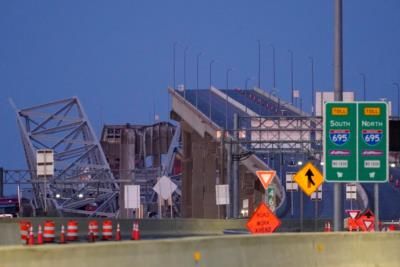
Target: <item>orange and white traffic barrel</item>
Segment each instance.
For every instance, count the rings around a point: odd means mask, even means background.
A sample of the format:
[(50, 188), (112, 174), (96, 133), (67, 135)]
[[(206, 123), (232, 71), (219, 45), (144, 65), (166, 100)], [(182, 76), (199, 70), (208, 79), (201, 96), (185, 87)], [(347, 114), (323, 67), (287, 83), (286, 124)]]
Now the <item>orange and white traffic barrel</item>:
[(29, 230), (32, 225), (30, 221), (28, 221), (22, 220), (24, 221), (20, 221), (20, 234), (21, 240), (23, 244), (27, 243), (27, 241), (29, 237)]
[(99, 235), (99, 231), (98, 222), (95, 220), (90, 220), (88, 226), (89, 234), (92, 233), (94, 239), (97, 239)]
[(67, 224), (67, 230), (66, 239), (69, 241), (74, 241), (78, 240), (78, 222), (75, 220), (69, 220)]
[(103, 220), (102, 231), (102, 239), (105, 240), (111, 240), (113, 235), (112, 231), (112, 221), (110, 220), (105, 220), (104, 222)]
[(55, 222), (51, 220), (46, 220), (44, 224), (43, 236), (44, 242), (49, 243), (50, 243), (54, 242), (55, 238)]

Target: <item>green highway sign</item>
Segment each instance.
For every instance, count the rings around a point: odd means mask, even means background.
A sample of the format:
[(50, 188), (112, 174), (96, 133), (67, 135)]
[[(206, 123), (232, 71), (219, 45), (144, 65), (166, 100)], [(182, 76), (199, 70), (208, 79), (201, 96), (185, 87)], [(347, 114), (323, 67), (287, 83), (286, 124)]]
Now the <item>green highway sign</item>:
[(347, 183), (352, 182), (386, 182), (388, 175), (388, 123), (387, 104), (384, 102), (326, 102), (324, 110), (324, 173), (326, 182), (343, 182)]
[(388, 175), (388, 125), (387, 104), (383, 102), (377, 103), (362, 103), (358, 103), (358, 134), (359, 138), (358, 147), (358, 182), (386, 182)]
[(324, 127), (324, 150), (324, 166), (325, 180), (328, 182), (344, 182), (355, 181), (357, 169), (357, 133), (357, 108), (355, 103), (347, 103), (343, 102), (331, 103), (327, 102), (325, 106)]
[(267, 188), (268, 207), (274, 212), (276, 208), (276, 202), (275, 191), (275, 187), (271, 185)]

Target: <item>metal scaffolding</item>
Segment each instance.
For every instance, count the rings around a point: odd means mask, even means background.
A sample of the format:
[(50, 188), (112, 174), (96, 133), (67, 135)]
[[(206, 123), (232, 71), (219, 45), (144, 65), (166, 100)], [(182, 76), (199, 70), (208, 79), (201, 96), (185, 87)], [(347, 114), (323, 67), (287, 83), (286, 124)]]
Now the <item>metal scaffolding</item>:
[(313, 155), (315, 159), (321, 160), (322, 150), (322, 117), (298, 116), (251, 116), (247, 117), (239, 117), (239, 131), (244, 132), (239, 135), (244, 137), (239, 141), (248, 149), (257, 153), (269, 153), (273, 152), (286, 153), (305, 153), (309, 155)]

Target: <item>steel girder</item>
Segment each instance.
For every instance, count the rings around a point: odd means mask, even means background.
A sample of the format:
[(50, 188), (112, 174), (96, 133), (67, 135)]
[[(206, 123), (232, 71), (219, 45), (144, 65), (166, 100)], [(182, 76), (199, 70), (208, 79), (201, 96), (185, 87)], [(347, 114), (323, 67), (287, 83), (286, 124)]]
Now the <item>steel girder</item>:
[[(52, 149), (54, 153), (54, 165), (56, 170), (54, 175), (45, 179), (36, 176), (36, 171), (31, 171), (31, 181), (37, 181), (32, 183), (35, 201), (37, 208), (47, 207), (61, 215), (74, 214), (78, 215), (115, 217), (118, 211), (117, 200), (119, 193), (119, 186), (114, 177), (98, 140), (78, 98), (66, 99), (18, 110), (15, 106), (16, 114), (28, 166), (30, 170), (36, 170), (36, 150), (41, 149)], [(41, 179), (43, 183), (37, 183)]]

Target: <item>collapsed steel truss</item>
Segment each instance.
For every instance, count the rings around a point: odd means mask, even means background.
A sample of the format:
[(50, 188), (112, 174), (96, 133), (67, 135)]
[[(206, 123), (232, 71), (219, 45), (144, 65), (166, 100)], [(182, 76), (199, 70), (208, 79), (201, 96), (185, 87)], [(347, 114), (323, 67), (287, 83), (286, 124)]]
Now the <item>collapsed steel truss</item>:
[(17, 116), (17, 122), (20, 129), (22, 141), (29, 169), (36, 170), (36, 150), (41, 149), (52, 149), (54, 153), (54, 164), (56, 171), (54, 175), (43, 178), (37, 177), (36, 172), (31, 172), (31, 179), (34, 196), (34, 202), (37, 208), (44, 210), (48, 207), (50, 212), (56, 212), (61, 215), (78, 214), (89, 216), (98, 216), (115, 217), (118, 210), (117, 201), (119, 193), (119, 186), (111, 171), (103, 171), (110, 169), (103, 151), (96, 137), (82, 106), (77, 97), (71, 98), (19, 110), (14, 106)]
[[(154, 209), (150, 210), (157, 211), (158, 207), (158, 200), (157, 195), (153, 189), (154, 186), (157, 182), (157, 178), (160, 172), (159, 168), (146, 168), (148, 169), (118, 170), (112, 170), (100, 169), (92, 171), (92, 177), (101, 177), (112, 174), (116, 172), (119, 173), (123, 172), (125, 176), (134, 177), (131, 179), (119, 179), (118, 175), (115, 175), (116, 181), (120, 186), (123, 183), (133, 183), (136, 185), (140, 185), (141, 197), (141, 203)], [(36, 179), (36, 171), (18, 169), (20, 170), (3, 169), (3, 185), (9, 185), (20, 186), (21, 193), (21, 197), (30, 199), (32, 195), (32, 191), (31, 184), (42, 185), (44, 184), (43, 179)], [(174, 183), (178, 186), (177, 190), (172, 194), (173, 203), (174, 216), (180, 216), (181, 183), (180, 175), (176, 175), (174, 176), (169, 176)], [(70, 179), (67, 181), (58, 181), (57, 185), (63, 188), (71, 185), (72, 184), (82, 184), (82, 180), (78, 178), (74, 179)], [(90, 180), (84, 182), (94, 184), (97, 188), (98, 183), (107, 182), (103, 180), (90, 179)], [(56, 176), (63, 171), (61, 170), (56, 170)], [(32, 199), (32, 204), (35, 204), (36, 199)], [(165, 171), (165, 175), (170, 174)]]

